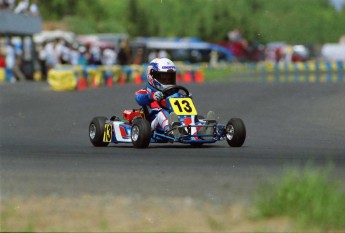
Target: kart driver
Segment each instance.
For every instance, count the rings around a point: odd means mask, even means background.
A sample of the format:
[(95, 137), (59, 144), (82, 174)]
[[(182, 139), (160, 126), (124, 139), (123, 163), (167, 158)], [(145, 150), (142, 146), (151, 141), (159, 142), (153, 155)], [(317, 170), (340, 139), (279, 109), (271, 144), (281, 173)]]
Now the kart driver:
[[(184, 133), (184, 129), (180, 128), (178, 130), (177, 126), (181, 124), (178, 119), (177, 115), (173, 112), (170, 113), (166, 110), (160, 107), (158, 101), (164, 106), (165, 104), (165, 100), (162, 91), (166, 88), (172, 85), (176, 85), (176, 67), (174, 63), (169, 59), (165, 58), (154, 58), (149, 64), (147, 68), (147, 83), (145, 88), (138, 90), (135, 94), (135, 98), (137, 102), (140, 106), (145, 107), (148, 111), (148, 120), (151, 124), (151, 131), (158, 129), (166, 132), (172, 129), (173, 135), (178, 136)], [(214, 112), (210, 111), (207, 115), (207, 120), (215, 121), (215, 116)], [(200, 130), (204, 130), (203, 134), (211, 134), (213, 129), (212, 127), (208, 127)]]

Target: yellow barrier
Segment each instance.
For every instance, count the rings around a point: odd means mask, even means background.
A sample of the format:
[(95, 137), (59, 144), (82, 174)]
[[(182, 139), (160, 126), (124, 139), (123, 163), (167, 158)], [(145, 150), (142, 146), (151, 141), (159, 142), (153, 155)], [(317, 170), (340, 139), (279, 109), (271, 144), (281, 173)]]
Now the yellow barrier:
[(103, 82), (102, 71), (99, 69), (87, 69), (88, 79), (88, 85), (93, 87), (97, 87), (101, 86)]
[(42, 72), (40, 71), (35, 71), (34, 74), (34, 78), (33, 76), (34, 81), (42, 81)]
[(6, 80), (6, 78), (5, 69), (1, 68), (0, 69), (0, 82), (2, 82)]
[(64, 91), (75, 90), (76, 88), (77, 83), (77, 79), (76, 79), (73, 71), (71, 70), (50, 70), (48, 74), (48, 76), (47, 80), (53, 90), (58, 91)]

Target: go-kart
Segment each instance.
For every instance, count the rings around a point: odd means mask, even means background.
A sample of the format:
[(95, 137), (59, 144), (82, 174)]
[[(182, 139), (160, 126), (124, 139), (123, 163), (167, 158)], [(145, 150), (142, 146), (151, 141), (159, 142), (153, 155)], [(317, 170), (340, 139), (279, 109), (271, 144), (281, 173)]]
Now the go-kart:
[[(242, 120), (238, 118), (233, 118), (228, 121), (226, 125), (220, 124), (214, 120), (211, 121), (198, 114), (188, 90), (184, 86), (174, 85), (162, 90), (164, 98), (159, 103), (160, 107), (176, 114), (179, 120), (177, 128), (183, 133), (176, 135), (172, 133), (173, 129), (166, 132), (158, 130), (152, 131), (148, 118), (147, 109), (142, 108), (127, 110), (123, 110), (123, 119), (113, 116), (109, 119), (105, 117), (94, 117), (89, 124), (89, 137), (92, 144), (97, 147), (104, 147), (111, 143), (132, 143), (135, 148), (147, 148), (150, 143), (172, 143), (177, 142), (196, 146), (200, 146), (205, 143), (214, 143), (218, 141), (226, 140), (230, 147), (241, 147), (245, 141), (246, 135), (246, 129)], [(210, 134), (204, 134), (205, 130), (201, 130), (210, 127), (213, 129), (205, 132), (213, 132)]]

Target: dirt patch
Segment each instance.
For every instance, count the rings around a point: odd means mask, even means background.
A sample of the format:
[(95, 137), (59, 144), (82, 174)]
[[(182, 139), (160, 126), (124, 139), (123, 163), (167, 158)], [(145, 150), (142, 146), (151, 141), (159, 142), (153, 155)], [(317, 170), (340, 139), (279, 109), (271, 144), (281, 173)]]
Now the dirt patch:
[(136, 197), (87, 196), (73, 197), (68, 198), (52, 196), (53, 197), (43, 197), (23, 198), (19, 197), (7, 199), (1, 201), (1, 231), (33, 231), (46, 232), (51, 231), (76, 232), (98, 232), (102, 231), (113, 232), (141, 232), (145, 231), (174, 232), (210, 232), (215, 231), (238, 232), (251, 232), (255, 231), (276, 232), (296, 231), (291, 221), (286, 218), (277, 218), (266, 220), (255, 220), (251, 219), (247, 208), (242, 205), (224, 205), (208, 203), (202, 201), (189, 198), (162, 198), (152, 197), (148, 198)]

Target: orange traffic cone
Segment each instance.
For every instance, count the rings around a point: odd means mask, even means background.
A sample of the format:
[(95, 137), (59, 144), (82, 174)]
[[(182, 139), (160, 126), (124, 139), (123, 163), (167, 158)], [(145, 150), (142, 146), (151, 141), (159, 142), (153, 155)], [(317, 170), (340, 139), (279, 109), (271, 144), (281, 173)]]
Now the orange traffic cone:
[(80, 78), (79, 78), (77, 82), (77, 90), (80, 91), (87, 89), (88, 85), (87, 83), (87, 79), (84, 77)]
[(180, 74), (178, 72), (176, 75), (176, 81), (177, 83), (182, 82), (182, 79)]
[(192, 76), (191, 72), (185, 72), (183, 76), (183, 82), (187, 83), (191, 83), (192, 81)]
[(202, 71), (196, 71), (195, 74), (195, 81), (196, 83), (200, 83), (204, 82), (204, 76)]
[(91, 81), (91, 85), (93, 88), (97, 88), (98, 86), (98, 84), (95, 76), (93, 76)]
[(119, 76), (119, 82), (118, 80), (119, 84), (123, 85), (124, 83), (125, 85), (126, 80), (125, 79), (124, 73), (121, 73)]
[(137, 84), (141, 84), (142, 83), (141, 76), (141, 75), (138, 71), (134, 76), (134, 83)]
[(106, 81), (106, 86), (110, 87), (113, 86), (113, 77), (112, 76), (108, 76), (107, 80)]

